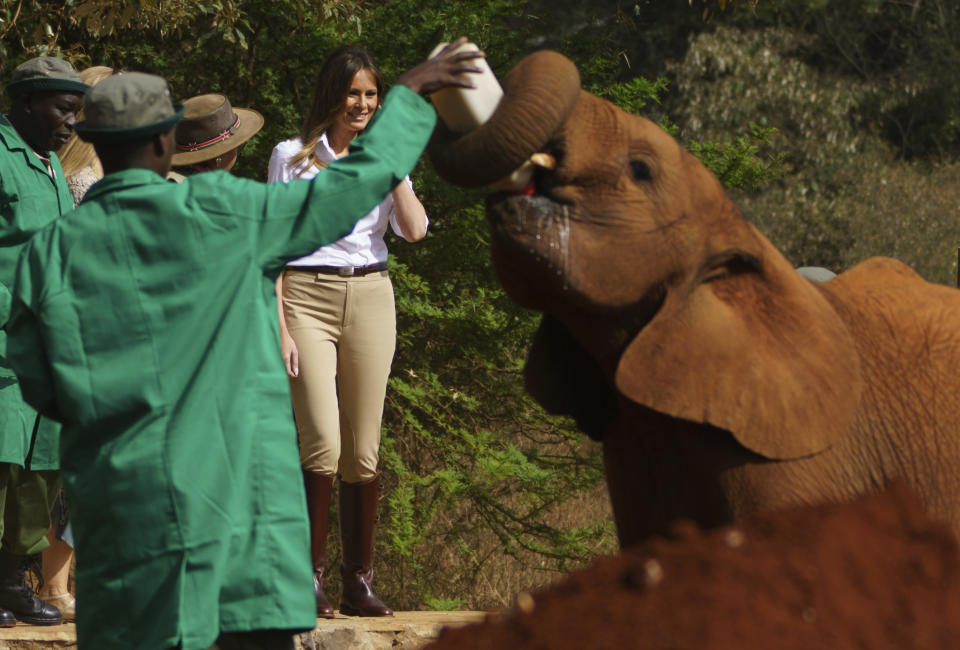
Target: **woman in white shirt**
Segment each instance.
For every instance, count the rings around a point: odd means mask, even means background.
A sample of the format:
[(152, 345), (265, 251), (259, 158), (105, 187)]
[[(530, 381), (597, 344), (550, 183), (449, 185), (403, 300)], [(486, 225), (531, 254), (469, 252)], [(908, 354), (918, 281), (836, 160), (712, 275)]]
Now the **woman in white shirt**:
[[(372, 550), (380, 480), (378, 465), (381, 421), (386, 387), (395, 347), (396, 323), (392, 284), (386, 270), (387, 250), (383, 239), (388, 222), (396, 234), (411, 242), (425, 237), (428, 220), (408, 178), (357, 224), (351, 234), (300, 259), (290, 261), (277, 284), (283, 355), (290, 381), (311, 525), (311, 546), (318, 616), (333, 617), (333, 610), (323, 590), (330, 497), (334, 477), (340, 475), (340, 515), (343, 550), (341, 613), (360, 616), (389, 616), (393, 613), (372, 593)], [(268, 177), (271, 182), (314, 177), (336, 158), (347, 155), (350, 141), (364, 130), (380, 104), (383, 79), (370, 54), (360, 47), (343, 47), (329, 56), (317, 76), (312, 105), (299, 135), (275, 146), (270, 160)]]

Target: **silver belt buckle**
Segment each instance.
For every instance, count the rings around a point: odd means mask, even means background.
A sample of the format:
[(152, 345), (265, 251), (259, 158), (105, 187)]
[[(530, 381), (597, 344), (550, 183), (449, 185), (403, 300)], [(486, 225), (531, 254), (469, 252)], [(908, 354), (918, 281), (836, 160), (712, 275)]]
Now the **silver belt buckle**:
[(338, 268), (338, 275), (342, 277), (350, 277), (354, 275), (356, 267), (352, 266), (343, 266)]

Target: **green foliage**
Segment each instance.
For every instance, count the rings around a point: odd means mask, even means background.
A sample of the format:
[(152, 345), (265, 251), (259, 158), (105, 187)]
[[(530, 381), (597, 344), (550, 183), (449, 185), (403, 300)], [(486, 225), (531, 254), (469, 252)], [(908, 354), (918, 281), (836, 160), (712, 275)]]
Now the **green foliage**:
[(586, 89), (590, 92), (612, 102), (627, 112), (638, 114), (643, 113), (643, 109), (651, 102), (659, 104), (661, 94), (666, 90), (668, 83), (664, 77), (651, 81), (643, 77), (636, 77), (624, 82), (615, 82), (604, 85), (595, 83)]
[(462, 609), (468, 603), (463, 599), (437, 598), (429, 596), (424, 601), (426, 609), (436, 611), (456, 611)]
[[(542, 569), (554, 572), (583, 562), (601, 549), (612, 548), (612, 530), (586, 526), (580, 530), (545, 523), (573, 494), (592, 490), (603, 481), (597, 447), (582, 441), (570, 423), (550, 420), (524, 393), (521, 372), (525, 347), (537, 323), (537, 315), (519, 310), (500, 290), (489, 266), (484, 218), (475, 197), (464, 205), (463, 193), (452, 190), (427, 173), (418, 188), (433, 218), (427, 242), (416, 246), (395, 245), (391, 271), (396, 290), (398, 313), (398, 348), (386, 406), (386, 435), (381, 457), (390, 477), (389, 503), (391, 540), (382, 553), (405, 558), (386, 565), (400, 567), (394, 602), (425, 603), (459, 594), (481, 574), (503, 565), (505, 556), (521, 567), (537, 555)], [(440, 563), (423, 563), (424, 548), (447, 561)]]
[(960, 154), (960, 87), (956, 82), (956, 62), (960, 53), (960, 42), (956, 37), (960, 21), (960, 4), (951, 0), (932, 0), (921, 2), (898, 2), (894, 0), (851, 0), (847, 2), (810, 2), (806, 0), (780, 0), (767, 3), (757, 11), (761, 24), (774, 24), (810, 34), (811, 38), (796, 54), (823, 71), (848, 77), (859, 83), (870, 81), (880, 91), (857, 106), (856, 114), (873, 127), (906, 158), (937, 156), (942, 159)]
[[(948, 23), (954, 9), (940, 3), (915, 3), (915, 15), (889, 3), (827, 3), (779, 2), (760, 4), (756, 18), (733, 20), (735, 27), (723, 25), (694, 37), (684, 58), (668, 66), (674, 89), (665, 102), (668, 113), (679, 123), (681, 140), (716, 142), (750, 122), (777, 128), (758, 149), (760, 156), (781, 155), (783, 176), (755, 191), (737, 197), (744, 211), (796, 265), (821, 265), (839, 272), (870, 256), (883, 255), (902, 259), (929, 280), (954, 285), (960, 230), (955, 214), (958, 204), (954, 140), (956, 102), (949, 98), (958, 85), (942, 66), (952, 66), (954, 44), (946, 44), (938, 51), (920, 46), (915, 37), (928, 32), (931, 45), (941, 41), (943, 20), (932, 20), (928, 11), (943, 9)], [(907, 37), (902, 43), (889, 40), (894, 33)]]
[[(861, 154), (867, 143), (862, 121), (850, 118), (852, 110), (862, 98), (873, 92), (867, 85), (850, 83), (848, 79), (821, 76), (816, 70), (793, 54), (803, 49), (812, 37), (780, 28), (736, 29), (722, 26), (696, 36), (684, 58), (667, 67), (674, 79), (673, 94), (666, 100), (668, 113), (680, 124), (679, 136), (692, 150), (703, 149), (699, 142), (721, 142), (755, 122), (763, 131), (763, 137), (752, 142), (757, 148), (751, 157), (771, 163), (772, 182), (741, 198), (741, 206), (796, 265), (821, 265), (837, 271), (845, 267), (847, 253), (855, 238), (849, 223), (835, 212), (835, 201), (841, 188), (836, 181), (849, 158)], [(725, 167), (705, 156), (707, 164), (722, 175)]]
[[(82, 0), (73, 4), (42, 0), (23, 0), (23, 11), (0, 10), (0, 52), (3, 56), (0, 71), (5, 76), (24, 59), (46, 53), (64, 56), (80, 69), (94, 64), (156, 73), (166, 77), (175, 96), (182, 98), (206, 92), (223, 92), (238, 106), (253, 106), (265, 115), (265, 128), (246, 145), (235, 172), (242, 175), (266, 179), (266, 161), (275, 143), (296, 133), (312, 91), (313, 77), (326, 52), (360, 33), (361, 7), (353, 0), (219, 0), (159, 2), (155, 0)], [(280, 38), (284, 47), (276, 47)]]
[(738, 8), (744, 8), (755, 9), (760, 0), (748, 0), (741, 2), (737, 0), (688, 0), (688, 4), (692, 7), (699, 6), (702, 8), (703, 19), (708, 20), (712, 18), (717, 14), (721, 12), (734, 10)]
[(726, 186), (752, 191), (782, 176), (784, 172), (783, 165), (785, 154), (781, 153), (768, 156), (767, 160), (761, 159), (758, 154), (762, 146), (766, 145), (777, 130), (773, 127), (763, 127), (751, 121), (747, 135), (738, 137), (735, 141), (716, 141), (703, 143), (693, 140), (687, 143), (688, 150), (699, 158), (720, 180)]

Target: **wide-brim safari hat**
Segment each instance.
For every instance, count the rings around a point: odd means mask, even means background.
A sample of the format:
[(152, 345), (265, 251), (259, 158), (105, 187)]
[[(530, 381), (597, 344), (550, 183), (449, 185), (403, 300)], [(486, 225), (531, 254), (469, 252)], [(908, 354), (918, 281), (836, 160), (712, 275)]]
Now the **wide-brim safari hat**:
[(89, 141), (126, 141), (144, 138), (170, 131), (183, 116), (183, 106), (173, 103), (166, 80), (159, 76), (136, 72), (125, 72), (106, 78), (92, 87), (85, 97), (84, 110), (85, 119), (75, 125), (75, 130), (81, 139)]
[(41, 56), (29, 60), (21, 64), (14, 70), (11, 81), (5, 86), (8, 96), (12, 98), (33, 92), (66, 92), (84, 94), (90, 87), (83, 82), (79, 74), (68, 61), (55, 57)]
[(184, 118), (177, 126), (175, 135), (177, 152), (173, 155), (172, 164), (176, 166), (189, 165), (213, 159), (242, 145), (261, 129), (265, 121), (260, 113), (252, 109), (232, 107), (225, 95), (212, 93), (192, 97), (184, 101)]

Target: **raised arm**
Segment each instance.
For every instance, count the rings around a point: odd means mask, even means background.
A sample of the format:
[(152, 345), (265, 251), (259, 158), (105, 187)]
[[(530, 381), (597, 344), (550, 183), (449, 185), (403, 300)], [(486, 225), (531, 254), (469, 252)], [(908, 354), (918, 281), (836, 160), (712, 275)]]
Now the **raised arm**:
[(394, 205), (394, 216), (402, 237), (409, 242), (419, 241), (425, 237), (427, 230), (427, 218), (425, 209), (408, 182), (404, 180), (391, 193)]
[[(274, 184), (268, 187), (267, 199), (263, 207), (263, 231), (256, 234), (264, 267), (276, 272), (290, 259), (304, 255), (349, 233), (357, 221), (395, 189), (416, 164), (432, 133), (436, 120), (434, 109), (415, 93), (428, 92), (448, 86), (470, 87), (469, 74), (480, 72), (474, 60), (483, 54), (478, 52), (453, 52), (460, 43), (456, 41), (434, 57), (403, 74), (364, 133), (352, 143), (349, 155), (330, 164), (324, 173), (309, 181), (295, 181), (284, 185)], [(423, 224), (422, 206), (411, 191), (407, 196), (401, 191), (402, 210), (413, 217), (409, 225), (414, 227), (418, 216)], [(278, 228), (272, 222), (282, 218), (284, 214), (291, 221)], [(410, 234), (416, 239), (424, 235), (416, 226)]]

